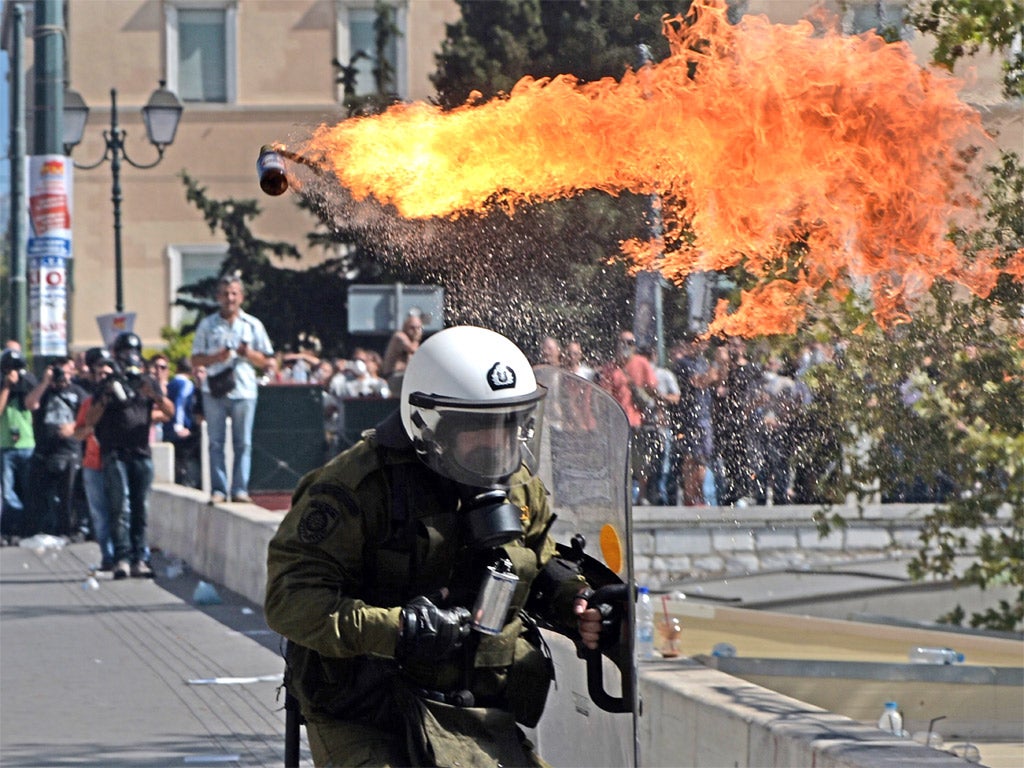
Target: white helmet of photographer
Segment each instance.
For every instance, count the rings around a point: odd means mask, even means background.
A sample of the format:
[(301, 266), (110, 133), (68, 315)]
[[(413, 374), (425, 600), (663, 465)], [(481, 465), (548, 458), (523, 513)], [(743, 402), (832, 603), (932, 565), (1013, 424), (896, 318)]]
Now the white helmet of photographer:
[(457, 326), (440, 331), (423, 342), (409, 360), (402, 383), (400, 413), (403, 426), (421, 459), (435, 472), (466, 485), (484, 487), (506, 484), (510, 475), (524, 466), (532, 473), (536, 472), (542, 420), (542, 403), (547, 389), (538, 385), (529, 362), (519, 348), (504, 336), (483, 328), (468, 326)]

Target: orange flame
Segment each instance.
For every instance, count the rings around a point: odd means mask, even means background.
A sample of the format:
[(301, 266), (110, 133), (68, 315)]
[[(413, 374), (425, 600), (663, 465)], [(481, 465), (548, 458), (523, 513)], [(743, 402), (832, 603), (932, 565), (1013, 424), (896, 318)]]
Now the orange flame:
[[(522, 79), (507, 97), (448, 111), (422, 103), (395, 106), (382, 114), (319, 127), (299, 151), (332, 171), (357, 201), (372, 196), (407, 218), (448, 217), (563, 198), (594, 188), (615, 195), (625, 191), (661, 196), (664, 240), (623, 243), (623, 254), (640, 269), (657, 269), (677, 283), (693, 270), (720, 270), (739, 265), (760, 279), (759, 287), (745, 295), (737, 318), (719, 317), (713, 329), (784, 330), (802, 318), (807, 299), (824, 289), (843, 296), (854, 282), (873, 285), (875, 317), (882, 323), (901, 321), (907, 304), (939, 277), (965, 281), (976, 292), (989, 288), (992, 275), (979, 267), (967, 269), (945, 235), (950, 219), (968, 212), (975, 202), (963, 187), (968, 162), (960, 150), (988, 142), (977, 113), (959, 100), (954, 79), (921, 69), (905, 43), (888, 44), (872, 33), (851, 37), (817, 29), (809, 22), (778, 26), (761, 17), (746, 16), (737, 27), (727, 24), (721, 0), (697, 0), (688, 19), (665, 19), (664, 30), (673, 51), (668, 59), (624, 76), (581, 85), (569, 74), (546, 80)], [(805, 244), (798, 263), (782, 277), (774, 273), (795, 240)]]

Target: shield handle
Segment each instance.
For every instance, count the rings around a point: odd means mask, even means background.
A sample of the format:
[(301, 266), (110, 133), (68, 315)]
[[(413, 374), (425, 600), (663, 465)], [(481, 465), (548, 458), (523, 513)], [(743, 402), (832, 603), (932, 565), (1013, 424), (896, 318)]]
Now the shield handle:
[[(593, 702), (603, 710), (614, 713), (633, 712), (633, 697), (631, 691), (623, 690), (623, 697), (614, 697), (604, 689), (602, 652), (598, 649), (583, 648), (583, 656), (586, 662), (588, 692)], [(623, 583), (615, 583), (600, 587), (587, 598), (588, 606), (597, 606), (603, 603), (626, 603), (630, 596), (628, 584)], [(623, 674), (623, 688), (627, 686), (627, 681), (632, 681), (631, 676)]]

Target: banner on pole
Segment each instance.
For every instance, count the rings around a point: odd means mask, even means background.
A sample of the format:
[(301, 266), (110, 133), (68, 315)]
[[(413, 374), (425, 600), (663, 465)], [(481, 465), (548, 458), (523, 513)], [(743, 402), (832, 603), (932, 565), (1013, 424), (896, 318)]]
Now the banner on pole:
[(29, 319), (34, 354), (46, 357), (67, 355), (68, 262), (72, 257), (72, 181), (73, 164), (70, 158), (60, 155), (48, 154), (28, 156), (26, 171), (27, 180), (29, 233), (26, 250), (29, 264)]
[(28, 157), (28, 210), (31, 229), (30, 238), (61, 238), (70, 243), (71, 237), (72, 205), (72, 175), (73, 165), (70, 158), (59, 155), (36, 155)]
[(63, 356), (67, 354), (66, 331), (67, 315), (66, 257), (60, 256), (39, 256), (29, 253), (29, 291), (30, 325), (34, 354), (41, 356)]
[(132, 312), (112, 313), (97, 316), (97, 321), (101, 335), (105, 345), (109, 347), (120, 333), (127, 332), (134, 332), (134, 328), (136, 313)]

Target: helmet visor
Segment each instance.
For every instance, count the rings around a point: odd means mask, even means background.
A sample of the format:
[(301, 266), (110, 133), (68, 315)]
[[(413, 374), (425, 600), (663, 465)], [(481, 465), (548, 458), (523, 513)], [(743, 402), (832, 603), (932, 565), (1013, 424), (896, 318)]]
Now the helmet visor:
[(425, 462), (435, 471), (460, 483), (476, 486), (504, 484), (510, 476), (524, 466), (533, 475), (538, 465), (544, 390), (538, 390), (538, 394), (502, 404), (461, 404), (415, 393), (410, 398), (413, 425), (418, 434), (415, 442)]

